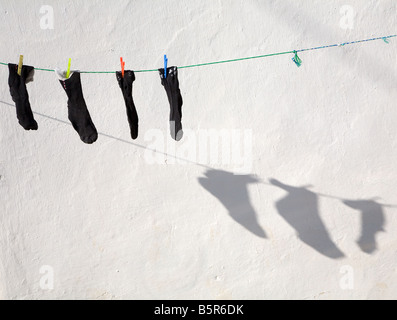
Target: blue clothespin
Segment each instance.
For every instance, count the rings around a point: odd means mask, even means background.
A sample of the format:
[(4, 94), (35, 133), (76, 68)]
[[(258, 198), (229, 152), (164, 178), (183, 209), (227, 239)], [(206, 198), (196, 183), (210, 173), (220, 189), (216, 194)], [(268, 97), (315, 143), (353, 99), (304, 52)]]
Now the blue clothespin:
[(168, 60), (167, 55), (164, 55), (164, 77), (167, 78), (167, 68)]

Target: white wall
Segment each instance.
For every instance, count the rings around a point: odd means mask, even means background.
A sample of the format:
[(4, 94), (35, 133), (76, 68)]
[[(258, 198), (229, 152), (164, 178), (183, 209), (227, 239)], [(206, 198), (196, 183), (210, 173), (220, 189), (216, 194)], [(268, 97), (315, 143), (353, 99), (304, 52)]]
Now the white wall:
[[(184, 139), (178, 143), (170, 141), (168, 126), (169, 104), (157, 73), (139, 73), (134, 86), (134, 98), (140, 118), (140, 137), (135, 141), (130, 140), (124, 102), (114, 74), (82, 74), (84, 97), (100, 135), (97, 142), (90, 146), (83, 144), (67, 119), (66, 95), (53, 73), (36, 71), (35, 82), (28, 84), (30, 100), (39, 128), (38, 132), (25, 132), (18, 124), (8, 87), (8, 68), (0, 65), (0, 297), (4, 299), (301, 299), (396, 299), (397, 281), (396, 208), (378, 204), (397, 205), (395, 190), (397, 153), (395, 128), (397, 91), (396, 38), (387, 45), (382, 41), (301, 53), (302, 67), (298, 69), (291, 60), (292, 55), (180, 70), (179, 77), (184, 103), (183, 111)], [(41, 68), (66, 68), (68, 58), (72, 58), (72, 68), (83, 70), (118, 70), (120, 56), (124, 57), (127, 70), (162, 68), (163, 54), (168, 54), (170, 65), (183, 65), (264, 54), (395, 34), (397, 4), (394, 0), (370, 1), (271, 0), (135, 1), (54, 1), (0, 0), (0, 61), (17, 63), (20, 54), (24, 54), (26, 64)], [(244, 138), (246, 173), (237, 162), (200, 161), (206, 154), (200, 149), (199, 134), (231, 133)], [(45, 4), (54, 8), (54, 30), (42, 30), (40, 8)], [(356, 12), (353, 29), (343, 29), (341, 7), (349, 4)], [(294, 187), (312, 185), (310, 189), (290, 189), (290, 193), (268, 182), (272, 178)], [(45, 281), (50, 274), (53, 270), (53, 290), (45, 290)], [(380, 199), (346, 205), (342, 200), (368, 200), (376, 197)], [(149, 163), (153, 156), (162, 163)]]

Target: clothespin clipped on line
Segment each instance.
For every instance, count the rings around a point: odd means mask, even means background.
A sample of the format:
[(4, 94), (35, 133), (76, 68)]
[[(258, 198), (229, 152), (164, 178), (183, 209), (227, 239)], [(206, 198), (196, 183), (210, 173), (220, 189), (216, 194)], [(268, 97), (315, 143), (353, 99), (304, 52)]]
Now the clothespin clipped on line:
[(22, 73), (23, 59), (23, 55), (20, 55), (19, 61), (18, 68), (17, 72), (20, 77)]
[(383, 38), (382, 38), (385, 43), (388, 44), (389, 44), (389, 40), (385, 37)]
[(167, 77), (167, 70), (168, 60), (167, 55), (164, 55), (164, 76), (166, 80)]
[(302, 61), (299, 57), (296, 50), (295, 52), (294, 50), (295, 55), (293, 59), (292, 57), (292, 61), (298, 66), (296, 67), (300, 67), (302, 65)]
[(71, 62), (71, 57), (68, 62), (68, 66), (66, 76), (67, 80), (70, 76)]
[(125, 60), (124, 62), (122, 57), (120, 58), (121, 66), (122, 78), (124, 78), (125, 70)]
[(342, 43), (337, 45), (339, 46), (337, 47), (341, 47), (345, 46), (346, 43)]

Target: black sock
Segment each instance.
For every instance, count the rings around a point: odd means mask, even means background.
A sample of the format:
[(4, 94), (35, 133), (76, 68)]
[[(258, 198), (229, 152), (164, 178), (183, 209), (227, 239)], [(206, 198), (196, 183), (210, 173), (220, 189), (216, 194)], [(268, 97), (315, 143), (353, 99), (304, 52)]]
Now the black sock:
[(14, 64), (9, 64), (9, 81), (10, 93), (12, 98), (16, 105), (16, 109), (17, 117), (21, 126), (26, 130), (38, 130), (38, 125), (34, 118), (33, 113), (31, 109), (28, 92), (26, 86), (27, 83), (33, 81), (34, 71), (34, 67), (28, 66), (22, 66), (21, 76), (17, 74), (18, 65)]
[(137, 112), (134, 103), (132, 95), (132, 91), (133, 83), (135, 80), (135, 76), (133, 71), (127, 70), (124, 74), (124, 79), (121, 72), (116, 72), (116, 76), (120, 87), (122, 91), (125, 102), (130, 130), (131, 136), (133, 140), (137, 139), (138, 135), (138, 123), (139, 121)]
[(183, 102), (179, 86), (177, 67), (171, 67), (167, 69), (167, 78), (164, 77), (164, 69), (159, 69), (162, 84), (166, 90), (168, 99), (170, 104), (170, 129), (172, 138), (177, 141), (181, 140), (183, 136), (182, 123), (181, 124), (182, 116), (182, 108)]
[(91, 118), (85, 102), (82, 90), (80, 74), (79, 72), (73, 72), (69, 78), (65, 80), (59, 80), (66, 93), (68, 97), (68, 117), (72, 124), (74, 128), (78, 133), (82, 141), (87, 144), (91, 144), (95, 142), (98, 138), (98, 134), (94, 124)]

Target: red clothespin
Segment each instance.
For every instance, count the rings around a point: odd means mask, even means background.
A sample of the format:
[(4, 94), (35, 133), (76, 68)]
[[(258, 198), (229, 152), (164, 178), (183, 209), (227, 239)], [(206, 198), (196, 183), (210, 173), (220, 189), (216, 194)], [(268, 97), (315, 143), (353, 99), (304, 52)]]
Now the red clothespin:
[(122, 56), (120, 59), (121, 65), (121, 70), (123, 79), (124, 78), (125, 68), (125, 61), (124, 63)]

